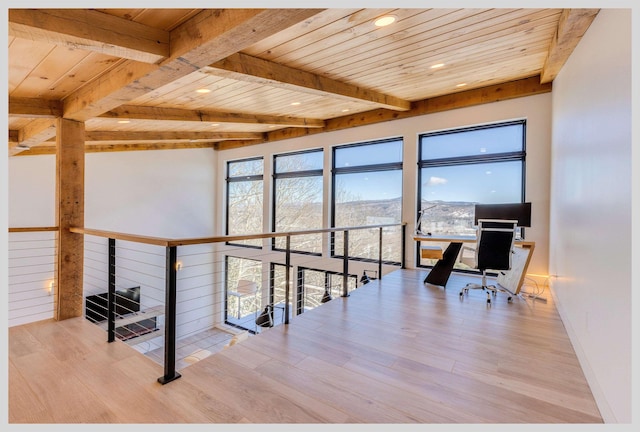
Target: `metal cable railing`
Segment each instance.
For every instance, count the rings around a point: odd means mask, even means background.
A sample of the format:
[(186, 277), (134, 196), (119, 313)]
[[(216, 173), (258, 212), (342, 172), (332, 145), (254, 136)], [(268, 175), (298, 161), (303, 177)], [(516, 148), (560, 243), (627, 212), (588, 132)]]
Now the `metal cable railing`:
[(56, 309), (57, 269), (58, 262), (57, 253), (58, 227), (30, 227), (28, 228), (9, 228), (8, 255), (8, 321), (10, 327), (40, 320), (54, 318)]
[[(164, 375), (157, 380), (165, 384), (180, 377), (178, 370), (197, 360), (251, 335), (255, 335), (272, 327), (285, 324), (336, 296), (348, 297), (350, 292), (362, 285), (360, 275), (381, 278), (385, 273), (404, 266), (405, 224), (387, 224), (373, 226), (338, 228), (282, 233), (270, 233), (186, 239), (166, 239), (72, 227), (71, 232), (84, 234), (85, 239), (84, 292), (86, 317), (106, 329), (109, 343), (119, 338), (164, 365)], [(291, 239), (301, 235), (311, 239), (310, 233), (331, 237), (320, 254), (291, 252)], [(373, 239), (373, 244), (366, 244), (366, 251), (349, 241), (357, 231), (368, 231), (369, 235), (359, 237)], [(261, 240), (262, 247), (238, 245), (241, 240)], [(283, 238), (285, 247), (276, 250), (272, 248), (273, 238)], [(383, 258), (392, 249), (390, 256), (398, 257), (397, 261)]]

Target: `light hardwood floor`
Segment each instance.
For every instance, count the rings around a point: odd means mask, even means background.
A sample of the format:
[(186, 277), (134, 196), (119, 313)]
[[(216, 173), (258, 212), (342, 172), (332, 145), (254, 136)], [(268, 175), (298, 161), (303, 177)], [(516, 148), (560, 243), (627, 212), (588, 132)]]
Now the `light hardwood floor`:
[(337, 298), (282, 325), (273, 328), (180, 370), (182, 377), (164, 386), (156, 381), (164, 373), (161, 366), (122, 342), (106, 343), (104, 331), (81, 318), (36, 323), (9, 328), (9, 423), (396, 423), (401, 424), (484, 423), (602, 423), (602, 419), (549, 293), (547, 303), (516, 298), (510, 305), (502, 293), (488, 309), (483, 292), (473, 291), (461, 301), (457, 295), (460, 287), (474, 278), (453, 274), (446, 290), (421, 283), (427, 271), (399, 270), (354, 291), (348, 298)]

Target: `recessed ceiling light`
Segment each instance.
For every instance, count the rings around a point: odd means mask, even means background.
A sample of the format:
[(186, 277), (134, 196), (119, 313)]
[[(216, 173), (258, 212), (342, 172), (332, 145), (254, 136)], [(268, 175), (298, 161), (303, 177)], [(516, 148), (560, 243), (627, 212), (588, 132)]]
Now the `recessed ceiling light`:
[(347, 108), (341, 110), (344, 114), (344, 112), (348, 112), (351, 110)]
[(211, 126), (214, 127), (220, 126), (220, 124), (218, 123), (212, 123)]
[(461, 84), (457, 84), (456, 87), (459, 87), (457, 88), (463, 87), (467, 85), (467, 83), (459, 83)]
[(118, 120), (118, 123), (121, 124), (127, 124), (131, 122), (128, 120)]
[(301, 105), (301, 102), (292, 102), (291, 104), (292, 106), (296, 106)]
[(439, 64), (435, 64), (429, 67), (432, 69), (435, 69), (440, 68), (445, 66), (445, 64), (443, 63), (437, 63)]
[(396, 21), (396, 17), (392, 15), (389, 15), (378, 18), (375, 22), (374, 20), (374, 25), (378, 27), (383, 27), (391, 24)]
[(196, 93), (206, 94), (204, 93), (210, 93), (211, 91), (210, 89), (206, 88), (201, 88), (196, 90), (195, 89)]

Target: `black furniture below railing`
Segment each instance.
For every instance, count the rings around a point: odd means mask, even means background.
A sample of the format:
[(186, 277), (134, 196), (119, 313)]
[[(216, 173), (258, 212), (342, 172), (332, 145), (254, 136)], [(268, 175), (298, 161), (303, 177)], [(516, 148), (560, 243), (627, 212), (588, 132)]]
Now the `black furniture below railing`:
[(451, 242), (443, 254), (442, 259), (438, 260), (432, 269), (427, 275), (424, 280), (424, 283), (445, 287), (445, 288), (454, 266), (458, 255), (462, 246), (462, 242)]

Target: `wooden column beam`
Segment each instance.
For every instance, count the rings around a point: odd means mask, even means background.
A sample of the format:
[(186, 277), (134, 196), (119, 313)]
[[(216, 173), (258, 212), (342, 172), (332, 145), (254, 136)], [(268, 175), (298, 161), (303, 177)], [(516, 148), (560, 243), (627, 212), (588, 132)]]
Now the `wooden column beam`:
[(83, 295), (84, 235), (70, 232), (70, 227), (84, 227), (84, 167), (85, 162), (84, 143), (85, 127), (84, 123), (65, 119), (57, 119), (56, 160), (56, 218), (59, 229), (58, 242), (57, 285), (56, 293), (57, 299), (57, 306), (54, 316), (55, 320), (62, 320), (82, 315)]

